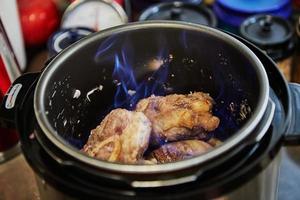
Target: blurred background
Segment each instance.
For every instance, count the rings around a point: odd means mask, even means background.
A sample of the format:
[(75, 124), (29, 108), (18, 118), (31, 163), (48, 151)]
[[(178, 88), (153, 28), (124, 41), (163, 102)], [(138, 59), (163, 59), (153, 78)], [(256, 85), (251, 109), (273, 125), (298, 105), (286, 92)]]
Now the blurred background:
[[(172, 20), (192, 22), (234, 33), (248, 40), (258, 46), (276, 62), (278, 67), (284, 75), (287, 81), (300, 82), (300, 46), (299, 42), (300, 34), (300, 0), (184, 0), (178, 1), (166, 0), (54, 0), (0, 0), (0, 103), (11, 83), (20, 75), (27, 72), (40, 71), (48, 60), (55, 56), (68, 46), (92, 33), (104, 30), (108, 28), (136, 21), (155, 20)], [(0, 128), (0, 164), (0, 188), (0, 199), (39, 199), (33, 173), (19, 153), (18, 142), (18, 136), (15, 130)], [(299, 164), (300, 151), (298, 147), (284, 149), (282, 177), (280, 181), (279, 199), (298, 199), (297, 193), (290, 193), (288, 189), (299, 188), (300, 173)], [(3, 161), (13, 157), (15, 158), (7, 162)]]
[[(300, 0), (254, 0), (250, 1), (242, 0), (184, 0), (178, 1), (168, 0), (79, 0), (3, 0), (0, 2), (1, 32), (2, 47), (1, 54), (1, 66), (6, 68), (7, 78), (11, 81), (21, 73), (28, 71), (35, 71), (41, 68), (40, 60), (44, 61), (58, 53), (69, 45), (91, 33), (115, 26), (137, 21), (154, 20), (171, 20), (186, 21), (214, 27), (240, 35), (258, 46), (277, 62), (288, 81), (300, 81), (297, 69), (297, 58), (292, 58), (297, 53)], [(9, 67), (4, 64), (8, 62), (14, 63), (15, 67)], [(5, 94), (5, 88), (1, 80), (1, 91)], [(259, 28), (265, 34), (256, 34)], [(7, 56), (5, 51), (10, 51), (11, 56)], [(5, 77), (1, 71), (1, 78)]]

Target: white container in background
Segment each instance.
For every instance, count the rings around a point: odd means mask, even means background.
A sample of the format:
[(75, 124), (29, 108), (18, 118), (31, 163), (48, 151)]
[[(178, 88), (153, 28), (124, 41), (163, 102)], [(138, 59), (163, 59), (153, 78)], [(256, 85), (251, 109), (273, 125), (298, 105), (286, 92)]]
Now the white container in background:
[[(21, 29), (19, 17), (16, 0), (0, 0), (0, 17), (10, 44), (12, 48), (14, 54), (16, 58), (21, 71), (24, 71), (26, 66), (26, 58), (24, 44)], [(7, 66), (5, 67), (9, 67), (11, 66)]]

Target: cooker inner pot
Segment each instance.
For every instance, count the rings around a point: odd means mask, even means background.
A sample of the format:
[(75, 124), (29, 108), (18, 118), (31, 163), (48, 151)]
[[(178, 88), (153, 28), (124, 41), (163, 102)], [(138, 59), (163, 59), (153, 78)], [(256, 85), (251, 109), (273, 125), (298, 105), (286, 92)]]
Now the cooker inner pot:
[(165, 27), (148, 27), (148, 28), (117, 31), (104, 35), (98, 34), (83, 40), (68, 49), (56, 57), (41, 77), (47, 79), (42, 95), (41, 107), (49, 124), (66, 144), (81, 149), (86, 142), (90, 133), (113, 108), (123, 108), (132, 109), (138, 100), (151, 95), (184, 94), (197, 91), (201, 91), (209, 93), (215, 101), (213, 113), (220, 118), (220, 126), (208, 136), (214, 136), (223, 141), (232, 136), (249, 121), (257, 109), (263, 91), (258, 70), (254, 67), (255, 63), (240, 47), (214, 32)]

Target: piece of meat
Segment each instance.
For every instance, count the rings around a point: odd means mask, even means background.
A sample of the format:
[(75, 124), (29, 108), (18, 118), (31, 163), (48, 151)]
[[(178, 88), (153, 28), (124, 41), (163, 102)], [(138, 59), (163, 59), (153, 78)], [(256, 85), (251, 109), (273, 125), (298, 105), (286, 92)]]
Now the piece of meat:
[(91, 133), (87, 142), (81, 150), (90, 156), (95, 157), (99, 159), (108, 161), (113, 162), (117, 162), (129, 164), (136, 164), (141, 160), (144, 153), (148, 146), (151, 130), (151, 124), (145, 115), (141, 112), (130, 111), (123, 109), (115, 109), (108, 114), (101, 123), (101, 124), (91, 131)]
[(189, 158), (202, 154), (206, 152), (212, 148), (212, 146), (205, 142), (198, 140), (184, 140), (182, 141), (174, 142), (165, 144), (160, 147), (152, 152), (151, 152), (149, 160), (150, 159), (154, 160), (155, 158), (158, 163), (165, 163), (183, 160)]
[(136, 107), (136, 111), (143, 112), (152, 123), (152, 130), (150, 144), (156, 146), (171, 141), (176, 141), (185, 139), (204, 138), (208, 132), (215, 130), (219, 124), (219, 118), (212, 115), (213, 99), (208, 94), (200, 92), (196, 92), (186, 95), (182, 95), (174, 94), (163, 97), (159, 96), (153, 96), (139, 101)]
[(213, 137), (206, 142), (208, 143), (212, 146), (215, 147), (220, 146), (223, 142), (220, 140), (216, 138)]

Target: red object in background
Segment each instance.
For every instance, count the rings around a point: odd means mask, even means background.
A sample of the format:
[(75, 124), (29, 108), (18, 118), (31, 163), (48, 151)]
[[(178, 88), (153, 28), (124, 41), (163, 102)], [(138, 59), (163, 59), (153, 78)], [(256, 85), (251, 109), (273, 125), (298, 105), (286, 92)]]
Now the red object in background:
[[(13, 50), (10, 44), (5, 30), (2, 23), (1, 18), (0, 20), (0, 104), (1, 104), (5, 94), (7, 93), (12, 81), (20, 74), (16, 59), (15, 58)], [(18, 134), (16, 130), (8, 127), (4, 125), (6, 124), (1, 124), (1, 120), (0, 123), (0, 162), (2, 162), (5, 157), (5, 152), (9, 150), (17, 144), (19, 140)]]
[[(1, 123), (0, 126), (0, 152), (3, 152), (9, 149), (17, 143), (19, 139), (18, 135), (15, 129), (12, 129), (1, 127)], [(2, 102), (4, 95), (10, 87), (11, 83), (2, 59), (1, 54), (0, 56), (0, 103)]]
[(293, 6), (299, 9), (300, 9), (300, 0), (293, 0)]
[(26, 45), (40, 45), (46, 42), (51, 34), (56, 30), (59, 24), (60, 19), (57, 7), (53, 0), (18, 0), (19, 12), (23, 35)]
[(4, 63), (2, 59), (1, 54), (0, 55), (0, 81), (1, 79), (0, 84), (0, 98), (2, 101), (1, 96), (1, 92), (2, 94), (2, 95), (6, 93), (9, 88), (11, 84), (11, 82), (7, 73), (6, 70)]
[(15, 129), (1, 128), (0, 126), (0, 152), (4, 152), (9, 149), (16, 145), (18, 143), (19, 139), (19, 137)]
[[(124, 4), (124, 0), (113, 0), (115, 1), (121, 5), (122, 7)], [(75, 1), (76, 0), (69, 0), (70, 3), (71, 1), (71, 3)]]
[(124, 6), (124, 0), (115, 0), (116, 2), (122, 6)]

